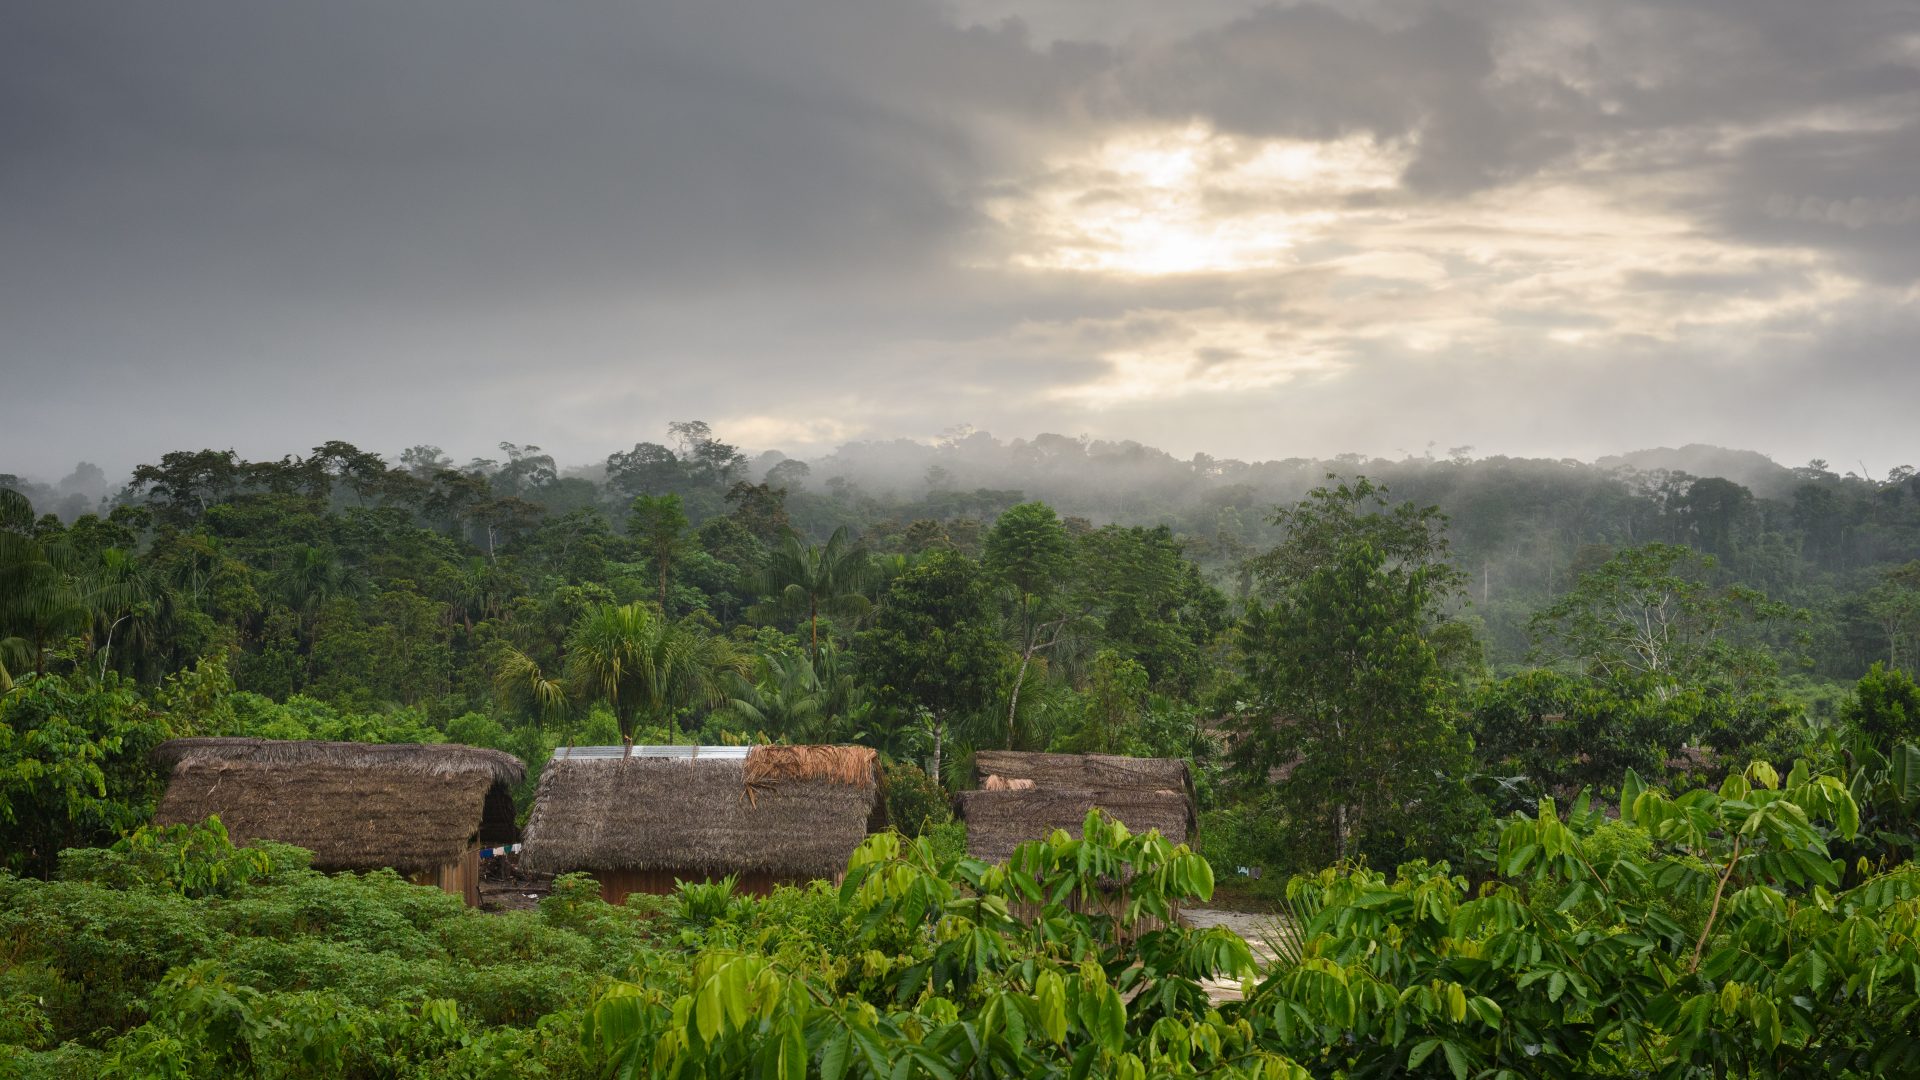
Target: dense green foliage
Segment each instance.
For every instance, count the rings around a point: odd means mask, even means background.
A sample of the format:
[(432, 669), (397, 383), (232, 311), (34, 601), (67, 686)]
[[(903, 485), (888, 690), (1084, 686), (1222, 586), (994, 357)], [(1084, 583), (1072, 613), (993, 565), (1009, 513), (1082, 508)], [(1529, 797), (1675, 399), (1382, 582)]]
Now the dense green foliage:
[[(1915, 850), (1920, 847), (1920, 490), (1910, 469), (1879, 482), (1721, 455), (1734, 478), (1501, 459), (1315, 463), (1179, 462), (1137, 446), (959, 436), (939, 446), (850, 447), (812, 464), (739, 451), (695, 421), (575, 473), (528, 445), (461, 466), (422, 446), (391, 462), (341, 442), (265, 463), (214, 450), (168, 454), (98, 506), (0, 476), (0, 861), (0, 1006), (0, 1070), (47, 1076), (996, 1075), (1903, 1075), (1915, 1069)], [(669, 902), (605, 906), (585, 879), (562, 878), (538, 913), (484, 915), (388, 874), (326, 878), (279, 845), (235, 851), (218, 825), (146, 829), (160, 787), (146, 754), (165, 737), (213, 735), (483, 744), (541, 764), (565, 742), (862, 742), (883, 752), (892, 825), (857, 854), (846, 885), (738, 898), (722, 883), (691, 883)], [(967, 862), (947, 798), (985, 747), (1176, 756), (1192, 761), (1202, 817), (1197, 854), (1103, 825), (1024, 850), (1011, 870)], [(1257, 966), (1235, 938), (1140, 923), (1213, 891), (1213, 868), (1265, 870), (1226, 891), (1280, 908), (1278, 961)], [(1253, 978), (1246, 1003), (1209, 1007), (1202, 980)], [(1133, 909), (1113, 919), (1107, 890), (1124, 880)]]
[[(1907, 863), (1854, 880), (1830, 847), (1859, 836), (1862, 812), (1845, 783), (1801, 762), (1784, 778), (1761, 762), (1719, 786), (1670, 797), (1627, 774), (1616, 820), (1582, 796), (1564, 820), (1549, 800), (1502, 825), (1495, 872), (1476, 887), (1443, 864), (1409, 863), (1390, 876), (1349, 864), (1295, 879), (1265, 967), (1234, 933), (1167, 927), (1174, 904), (1208, 900), (1215, 882), (1204, 858), (1091, 814), (1078, 840), (1056, 833), (995, 866), (940, 853), (932, 842), (879, 833), (855, 851), (845, 883), (735, 897), (730, 879), (610, 908), (589, 878), (562, 877), (539, 911), (487, 915), (386, 872), (328, 877), (304, 869), (305, 852), (273, 844), (235, 851), (217, 823), (137, 832), (112, 850), (69, 851), (54, 881), (0, 877), (0, 1061), (13, 1075), (84, 1077), (267, 1076), (1101, 1077), (1517, 1076), (1904, 1076), (1920, 1064), (1920, 873)], [(1215, 1001), (1208, 984), (1240, 984), (1244, 1000)]]
[(1292, 826), (1287, 833), (1300, 865), (1346, 860), (1360, 850), (1377, 857), (1445, 849), (1445, 838), (1471, 833), (1473, 822), (1462, 819), (1469, 746), (1455, 729), (1454, 697), (1434, 642), (1445, 640), (1443, 606), (1457, 587), (1458, 573), (1445, 563), (1437, 512), (1386, 508), (1384, 496), (1364, 480), (1316, 492), (1309, 502), (1288, 513), (1295, 523), (1288, 540), (1262, 561), (1275, 604), (1251, 606), (1243, 629), (1247, 697), (1236, 720), (1235, 756), (1257, 783), (1279, 768), (1285, 775), (1274, 796)]

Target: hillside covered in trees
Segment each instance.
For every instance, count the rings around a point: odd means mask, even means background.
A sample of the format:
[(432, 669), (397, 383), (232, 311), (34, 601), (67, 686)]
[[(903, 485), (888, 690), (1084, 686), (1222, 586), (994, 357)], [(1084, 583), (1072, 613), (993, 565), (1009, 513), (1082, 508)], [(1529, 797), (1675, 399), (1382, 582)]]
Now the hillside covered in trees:
[[(56, 485), (0, 475), (0, 928), (0, 1066), (127, 1075), (600, 1075), (622, 1066), (692, 1075), (970, 1075), (1391, 1075), (1690, 1075), (1737, 1056), (1749, 1075), (1795, 1075), (1791, 1052), (1818, 1053), (1837, 1075), (1889, 1075), (1916, 1062), (1912, 850), (1920, 838), (1920, 480), (1904, 466), (1879, 480), (1697, 447), (1594, 464), (1449, 456), (1242, 463), (1062, 438), (850, 445), (812, 462), (743, 452), (692, 421), (584, 469), (516, 444), (464, 465), (425, 445), (388, 457), (339, 442), (267, 462), (213, 450), (170, 452), (116, 486), (88, 465)], [(556, 747), (584, 743), (861, 743), (881, 752), (892, 833), (868, 842), (845, 889), (783, 890), (761, 901), (691, 884), (667, 904), (607, 906), (565, 881), (538, 915), (488, 918), (436, 906), (389, 879), (314, 876), (293, 848), (233, 849), (216, 823), (154, 831), (152, 746), (182, 734), (469, 744), (511, 751), (530, 765), (519, 808)], [(1118, 832), (1029, 850), (1026, 876), (957, 858), (947, 807), (978, 749), (1178, 756), (1193, 763), (1201, 810), (1198, 855)], [(1147, 907), (1211, 896), (1218, 881), (1286, 911), (1298, 936), (1236, 1014), (1207, 1005), (1200, 981), (1256, 974), (1238, 939), (1175, 929), (1135, 940), (1122, 924), (1064, 910), (1024, 923), (1007, 911), (1101, 879), (1071, 845), (1095, 845), (1153, 879)], [(432, 976), (409, 990), (397, 972), (415, 960)]]

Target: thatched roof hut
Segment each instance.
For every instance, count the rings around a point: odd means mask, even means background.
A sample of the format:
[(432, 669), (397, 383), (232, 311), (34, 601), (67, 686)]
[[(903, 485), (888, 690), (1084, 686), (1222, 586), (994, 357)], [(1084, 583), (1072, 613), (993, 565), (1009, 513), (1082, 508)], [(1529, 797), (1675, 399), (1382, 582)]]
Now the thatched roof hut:
[(1138, 833), (1157, 828), (1170, 842), (1185, 843), (1195, 828), (1193, 789), (1186, 762), (1179, 759), (1149, 759), (1090, 754), (1083, 755), (980, 751), (973, 758), (981, 790), (962, 792), (957, 796), (959, 814), (968, 827), (968, 854), (989, 861), (1005, 861), (1019, 843), (1045, 838), (1058, 828), (1078, 837), (1087, 812), (1097, 806)]
[(503, 752), (451, 744), (394, 745), (239, 738), (184, 738), (164, 742), (152, 752), (155, 764), (171, 776), (155, 816), (158, 824), (194, 822), (217, 813), (236, 844), (267, 838), (313, 850), (315, 867), (324, 870), (364, 870), (388, 866), (410, 876), (432, 876), (464, 860), (482, 844), (514, 840), (514, 809), (509, 788), (524, 778), (524, 763)]
[(556, 757), (543, 771), (526, 831), (521, 867), (541, 873), (588, 871), (601, 880), (605, 897), (615, 903), (629, 891), (668, 891), (676, 878), (694, 880), (738, 874), (744, 890), (763, 892), (775, 883), (837, 878), (853, 850), (866, 836), (878, 802), (877, 756), (869, 747), (757, 746), (741, 754), (735, 747), (696, 752), (684, 747)]
[(1039, 753), (997, 750), (981, 750), (974, 753), (974, 767), (977, 779), (984, 784), (990, 777), (998, 776), (1005, 780), (1031, 780), (1036, 788), (1078, 788), (1111, 790), (1154, 789), (1190, 790), (1192, 785), (1186, 760), (1174, 758), (1141, 758), (1100, 754)]

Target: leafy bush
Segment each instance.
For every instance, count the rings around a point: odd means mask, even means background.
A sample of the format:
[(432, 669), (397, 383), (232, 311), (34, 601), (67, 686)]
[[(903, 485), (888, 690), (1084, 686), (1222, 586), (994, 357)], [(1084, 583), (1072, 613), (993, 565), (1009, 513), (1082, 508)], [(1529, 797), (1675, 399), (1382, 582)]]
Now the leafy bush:
[(671, 899), (670, 910), (674, 918), (685, 926), (696, 929), (704, 929), (718, 922), (731, 920), (739, 916), (747, 905), (743, 898), (736, 896), (737, 875), (729, 875), (718, 880), (689, 882), (676, 880), (676, 890)]
[(287, 845), (273, 844), (235, 848), (217, 815), (202, 822), (167, 826), (143, 825), (108, 849), (70, 849), (61, 853), (59, 876), (66, 880), (88, 881), (123, 889), (155, 888), (191, 897), (228, 894), (247, 883), (307, 867), (312, 854)]
[(104, 1067), (104, 1055), (97, 1051), (68, 1043), (47, 1051), (35, 1051), (0, 1042), (0, 1074), (16, 1080), (76, 1080), (98, 1076)]
[(968, 835), (966, 824), (958, 820), (951, 820), (942, 824), (929, 826), (919, 835), (926, 840), (937, 864), (941, 866), (951, 866), (966, 856)]
[(209, 906), (162, 890), (125, 890), (81, 882), (44, 882), (0, 876), (0, 937), (14, 970), (37, 967), (51, 973), (43, 1006), (57, 1040), (82, 1039), (102, 1028), (121, 1030), (144, 1019), (143, 997), (170, 968), (216, 952), (220, 935), (211, 925)]
[(1887, 668), (1877, 661), (1858, 682), (1853, 693), (1841, 707), (1841, 721), (1851, 730), (1873, 744), (1883, 746), (1900, 742), (1920, 742), (1920, 685), (1905, 671)]
[(952, 817), (949, 799), (944, 789), (915, 764), (899, 760), (885, 767), (883, 796), (888, 821), (908, 837), (917, 837), (927, 828), (947, 823)]
[(171, 734), (164, 718), (144, 704), (129, 683), (110, 673), (101, 685), (54, 675), (24, 675), (0, 701), (0, 868), (41, 875), (54, 869), (60, 850), (110, 842), (150, 819), (160, 786), (145, 758), (151, 749)]
[(601, 900), (601, 885), (592, 875), (581, 872), (560, 874), (552, 881), (548, 895), (539, 902), (539, 910), (542, 918), (551, 925), (571, 929), (579, 929), (600, 914), (595, 906)]
[(1920, 1042), (1912, 1023), (1920, 1004), (1920, 947), (1912, 931), (1920, 909), (1920, 872), (1911, 866), (1842, 892), (1826, 843), (1857, 831), (1857, 808), (1839, 780), (1799, 767), (1784, 780), (1763, 764), (1721, 786), (1669, 798), (1627, 775), (1616, 824), (1582, 798), (1564, 821), (1547, 800), (1537, 816), (1512, 818), (1500, 838), (1499, 878), (1475, 891), (1443, 864), (1406, 866), (1393, 878), (1365, 869), (1337, 868), (1294, 881), (1289, 893), (1309, 916), (1299, 957), (1273, 971), (1245, 1007), (1264, 1043), (1357, 1075), (1443, 1066), (1454, 1075), (1803, 1076), (1814, 1061), (1837, 1076), (1909, 1076), (1920, 1064)]

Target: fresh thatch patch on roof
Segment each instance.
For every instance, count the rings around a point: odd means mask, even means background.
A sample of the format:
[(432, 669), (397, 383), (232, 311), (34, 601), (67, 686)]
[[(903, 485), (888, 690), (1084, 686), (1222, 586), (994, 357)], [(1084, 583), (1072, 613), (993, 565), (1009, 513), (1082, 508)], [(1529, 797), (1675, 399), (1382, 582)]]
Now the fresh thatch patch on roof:
[(752, 787), (775, 781), (814, 780), (870, 789), (874, 786), (877, 755), (871, 748), (856, 746), (788, 746), (756, 745), (749, 750), (744, 767), (744, 782)]
[(757, 747), (745, 758), (586, 758), (553, 760), (543, 772), (526, 832), (521, 867), (546, 874), (570, 871), (660, 871), (691, 875), (761, 874), (802, 879), (831, 878), (842, 872), (854, 847), (864, 838), (877, 795), (873, 750), (862, 748), (806, 747)]
[(388, 866), (409, 874), (422, 873), (462, 858), (478, 841), (512, 832), (512, 806), (505, 789), (525, 776), (522, 762), (502, 752), (448, 744), (394, 745), (248, 739), (173, 739), (153, 751), (155, 763), (172, 774), (155, 816), (159, 824), (189, 823), (217, 813), (236, 843), (268, 839), (297, 845), (315, 852), (314, 866), (326, 870), (363, 870)]

